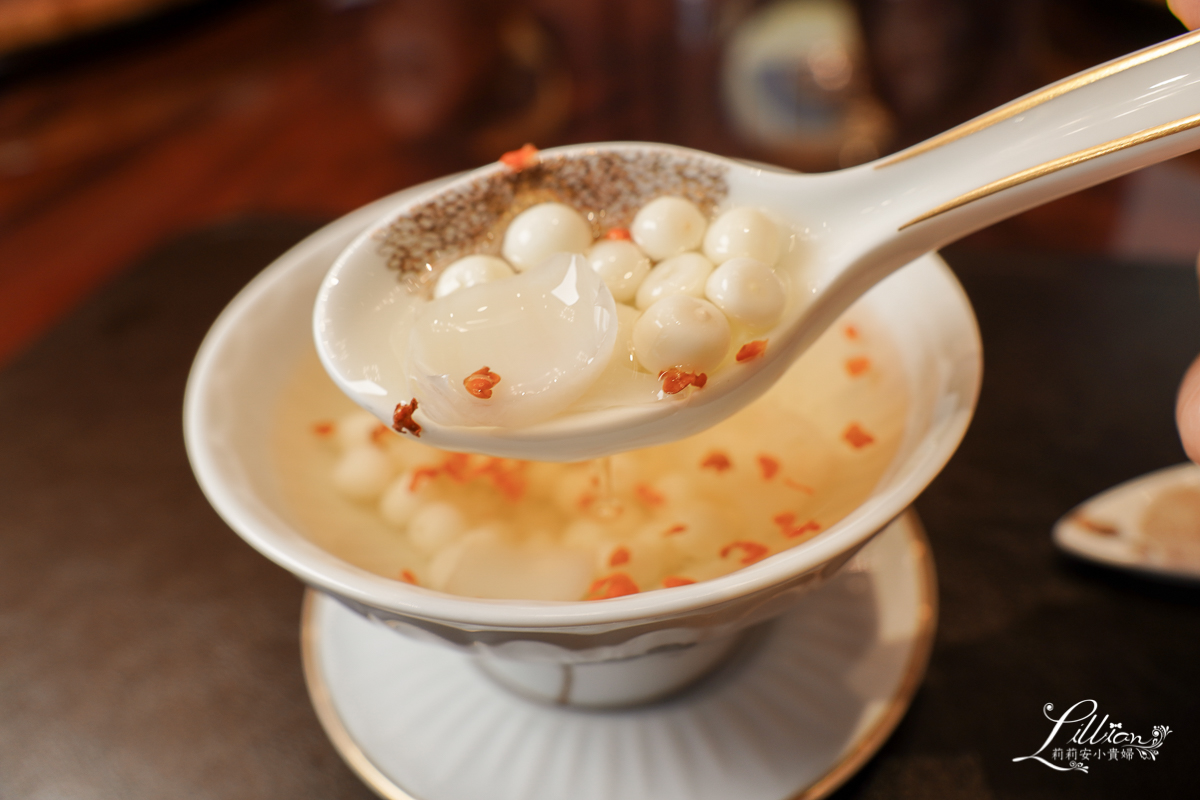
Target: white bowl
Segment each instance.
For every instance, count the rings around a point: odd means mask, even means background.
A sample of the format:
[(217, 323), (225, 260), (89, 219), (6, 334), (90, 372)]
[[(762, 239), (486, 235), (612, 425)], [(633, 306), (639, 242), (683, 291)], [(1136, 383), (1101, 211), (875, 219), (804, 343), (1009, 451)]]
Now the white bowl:
[(215, 509), (248, 543), (304, 581), (373, 619), (409, 635), (487, 652), (492, 665), (498, 659), (558, 664), (596, 664), (708, 642), (694, 649), (698, 662), (715, 659), (719, 640), (787, 610), (805, 591), (832, 574), (909, 505), (939, 472), (964, 436), (976, 402), (981, 375), (981, 347), (975, 319), (966, 296), (948, 268), (936, 255), (927, 255), (888, 278), (860, 301), (889, 330), (907, 375), (910, 403), (905, 436), (891, 465), (867, 501), (841, 521), (813, 539), (723, 577), (691, 585), (594, 602), (532, 602), (485, 600), (453, 596), (391, 580), (343, 562), (306, 539), (285, 499), (274, 466), (269, 432), (281, 389), (304, 353), (312, 351), (312, 305), (320, 282), (340, 251), (362, 230), (428, 186), (420, 186), (380, 200), (318, 231), (281, 256), (240, 292), (217, 319), (198, 352), (188, 381), (184, 411), (186, 447), (197, 479)]

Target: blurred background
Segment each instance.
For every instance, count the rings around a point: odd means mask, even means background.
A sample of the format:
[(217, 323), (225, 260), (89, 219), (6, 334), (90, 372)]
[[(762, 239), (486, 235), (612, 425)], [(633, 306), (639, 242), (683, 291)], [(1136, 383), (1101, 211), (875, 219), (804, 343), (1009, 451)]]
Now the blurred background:
[[(411, 184), (484, 163), (529, 141), (543, 147), (587, 140), (657, 140), (816, 172), (850, 166), (902, 148), (1050, 81), (1183, 32), (1160, 0), (413, 0), (0, 0), (0, 365), (9, 360), (97, 288), (164, 240), (232, 218), (285, 217), (320, 223)], [(1200, 249), (1200, 159), (1187, 156), (1049, 205), (972, 236), (962, 247), (1018, 252), (1061, 251), (1127, 257), (1150, 263), (1190, 263)]]

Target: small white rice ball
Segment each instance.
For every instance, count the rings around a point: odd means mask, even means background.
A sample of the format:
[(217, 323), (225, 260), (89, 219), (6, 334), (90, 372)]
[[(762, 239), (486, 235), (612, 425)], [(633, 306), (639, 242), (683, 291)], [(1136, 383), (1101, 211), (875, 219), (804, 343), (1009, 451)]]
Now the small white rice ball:
[(344, 415), (335, 422), (335, 435), (338, 445), (344, 450), (348, 450), (356, 446), (373, 443), (373, 433), (382, 423), (370, 413), (364, 410), (357, 410)]
[[(484, 598), (565, 601), (578, 600), (584, 595), (593, 576), (590, 555), (577, 549), (557, 546), (525, 546), (472, 533), (463, 539), (461, 550), (451, 566), (445, 569), (444, 590), (451, 593)], [(440, 569), (437, 578), (443, 577)]]
[(600, 484), (599, 478), (595, 470), (584, 467), (572, 467), (562, 471), (555, 481), (552, 496), (555, 504), (563, 513), (573, 517), (582, 514), (588, 513), (599, 496)]
[(636, 294), (636, 305), (638, 309), (645, 309), (657, 301), (665, 297), (679, 294), (700, 297), (704, 296), (706, 281), (714, 269), (713, 263), (701, 254), (688, 252), (665, 260), (651, 269), (639, 287)]
[(502, 529), (494, 524), (485, 526), (468, 531), (453, 543), (438, 550), (431, 560), (428, 572), (431, 587), (440, 591), (444, 591), (468, 551), (482, 547), (495, 546), (501, 544), (505, 538)]
[(585, 549), (598, 548), (606, 539), (608, 531), (604, 525), (591, 519), (582, 518), (571, 521), (566, 527), (562, 536), (563, 545)]
[(441, 298), (459, 289), (508, 277), (514, 274), (512, 267), (502, 259), (487, 255), (471, 255), (457, 260), (446, 267), (441, 273), (435, 285), (433, 294), (435, 298)]
[(524, 470), (527, 494), (531, 496), (542, 496), (547, 495), (551, 492), (559, 473), (561, 469), (560, 465), (552, 462), (531, 461), (526, 463)]
[(780, 232), (774, 222), (762, 212), (750, 207), (738, 207), (725, 212), (709, 227), (704, 240), (704, 253), (715, 264), (719, 265), (730, 259), (740, 257), (749, 257), (773, 266), (780, 253)]
[(351, 499), (361, 501), (369, 501), (379, 497), (391, 480), (395, 471), (392, 461), (385, 451), (371, 444), (359, 444), (348, 449), (336, 463), (332, 475), (332, 483), (341, 494)]
[(632, 242), (620, 240), (602, 240), (593, 245), (587, 254), (588, 260), (594, 270), (604, 282), (615, 300), (619, 303), (629, 303), (633, 300), (640, 285), (650, 271), (651, 262)]
[(422, 503), (421, 496), (427, 483), (422, 484), (415, 492), (412, 488), (414, 471), (406, 471), (401, 474), (390, 483), (384, 491), (380, 499), (379, 508), (382, 517), (390, 524), (397, 527), (403, 527), (409, 522)]
[(737, 257), (727, 261), (713, 271), (707, 279), (705, 290), (706, 297), (732, 319), (754, 330), (764, 330), (776, 324), (783, 313), (786, 297), (784, 285), (772, 268), (760, 261), (747, 257)]
[(592, 244), (591, 226), (577, 211), (561, 203), (543, 203), (528, 208), (513, 219), (505, 233), (502, 248), (502, 256), (519, 272), (539, 266), (555, 253), (585, 253)]
[(386, 449), (398, 470), (402, 471), (425, 465), (429, 465), (440, 462), (445, 456), (444, 452), (422, 443), (413, 437), (400, 435), (390, 430), (388, 437), (382, 437)]
[(431, 554), (455, 542), (465, 530), (465, 520), (457, 508), (449, 503), (433, 502), (423, 506), (413, 515), (408, 524), (408, 536), (413, 545), (424, 553)]
[(607, 370), (614, 371), (621, 369), (637, 370), (638, 366), (636, 360), (632, 338), (632, 330), (640, 314), (633, 307), (623, 304), (616, 304), (618, 327), (616, 339)]
[(429, 583), (432, 588), (439, 591), (444, 591), (447, 584), (458, 564), (467, 545), (467, 536), (455, 543), (440, 550), (433, 556), (428, 567)]
[(729, 322), (722, 312), (708, 301), (685, 295), (673, 295), (660, 300), (646, 310), (634, 325), (633, 334), (635, 353), (640, 363), (649, 371), (656, 374), (673, 366), (689, 372), (707, 372), (720, 364), (729, 349), (731, 334)]
[(704, 237), (706, 226), (705, 217), (693, 203), (678, 197), (660, 197), (647, 204), (636, 214), (631, 227), (631, 235), (639, 247), (654, 260), (661, 260), (688, 251), (697, 249)]

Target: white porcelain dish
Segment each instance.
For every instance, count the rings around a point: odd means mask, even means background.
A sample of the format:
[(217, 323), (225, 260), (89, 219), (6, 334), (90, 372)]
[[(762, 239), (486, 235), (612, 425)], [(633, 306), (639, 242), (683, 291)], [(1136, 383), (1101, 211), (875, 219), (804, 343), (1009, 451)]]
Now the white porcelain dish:
[(1200, 581), (1200, 465), (1185, 463), (1146, 474), (1116, 486), (1084, 502), (1058, 521), (1052, 531), (1055, 545), (1072, 555), (1109, 566), (1141, 572), (1155, 576)]
[(486, 648), (504, 658), (557, 663), (578, 663), (627, 658), (659, 649), (726, 637), (789, 609), (799, 596), (834, 573), (912, 502), (949, 459), (963, 436), (976, 403), (981, 373), (981, 348), (975, 320), (961, 287), (937, 256), (926, 256), (894, 275), (861, 300), (888, 330), (901, 357), (911, 396), (906, 432), (892, 465), (867, 501), (820, 536), (727, 576), (693, 585), (588, 603), (492, 601), (445, 595), (378, 576), (343, 562), (307, 540), (284, 499), (273, 465), (269, 431), (282, 386), (300, 357), (311, 350), (311, 308), (318, 287), (335, 256), (371, 222), (427, 187), (416, 187), (371, 205), (317, 232), (280, 257), (249, 284), (217, 319), (198, 352), (187, 386), (184, 415), (187, 450), (200, 485), (217, 511), (248, 543), (311, 586), (337, 597), (345, 604), (406, 634), (466, 648)]

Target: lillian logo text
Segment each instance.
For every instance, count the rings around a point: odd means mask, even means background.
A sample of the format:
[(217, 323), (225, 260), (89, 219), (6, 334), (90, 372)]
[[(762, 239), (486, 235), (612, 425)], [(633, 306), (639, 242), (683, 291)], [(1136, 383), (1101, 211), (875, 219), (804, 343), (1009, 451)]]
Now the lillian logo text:
[(1030, 755), (1014, 758), (1014, 763), (1032, 759), (1058, 771), (1077, 771), (1085, 773), (1089, 772), (1089, 762), (1109, 761), (1156, 760), (1159, 749), (1170, 730), (1166, 725), (1154, 725), (1149, 738), (1124, 730), (1122, 723), (1112, 722), (1106, 713), (1101, 719), (1096, 701), (1088, 699), (1077, 702), (1061, 714), (1055, 714), (1053, 704), (1047, 703), (1043, 708), (1043, 714), (1052, 724), (1049, 734), (1039, 749)]

